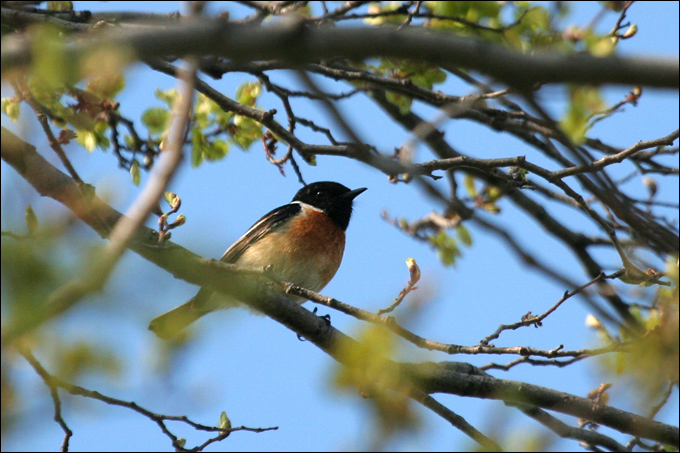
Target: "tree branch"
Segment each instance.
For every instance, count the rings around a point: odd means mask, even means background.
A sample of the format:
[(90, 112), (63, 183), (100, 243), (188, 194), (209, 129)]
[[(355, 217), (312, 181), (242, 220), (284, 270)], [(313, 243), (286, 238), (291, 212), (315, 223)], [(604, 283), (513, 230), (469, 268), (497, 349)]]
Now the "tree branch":
[[(241, 61), (281, 59), (298, 64), (307, 63), (338, 56), (356, 60), (379, 56), (425, 61), (438, 65), (453, 65), (479, 71), (515, 87), (530, 87), (537, 83), (563, 83), (640, 85), (678, 89), (680, 82), (678, 60), (616, 57), (598, 58), (585, 54), (567, 54), (547, 53), (525, 54), (485, 42), (437, 32), (411, 29), (398, 31), (385, 28), (307, 28), (302, 21), (284, 20), (267, 27), (239, 25), (218, 19), (203, 18), (178, 23), (173, 21), (155, 29), (128, 31), (115, 30), (98, 34), (96, 41), (73, 43), (64, 49), (69, 62), (103, 45), (133, 49), (141, 59), (171, 55), (218, 55)], [(12, 68), (29, 64), (32, 58), (32, 52), (28, 43), (9, 37), (2, 42), (1, 68), (3, 73)]]

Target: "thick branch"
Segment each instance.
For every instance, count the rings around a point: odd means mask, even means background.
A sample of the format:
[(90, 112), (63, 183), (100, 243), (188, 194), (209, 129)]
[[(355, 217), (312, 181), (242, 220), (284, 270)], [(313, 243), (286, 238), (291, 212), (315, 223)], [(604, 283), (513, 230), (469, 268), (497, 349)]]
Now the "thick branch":
[[(677, 428), (616, 409), (601, 403), (543, 387), (519, 382), (499, 379), (487, 375), (462, 373), (451, 364), (443, 363), (413, 365), (416, 383), (428, 393), (450, 393), (458, 395), (490, 399), (499, 399), (512, 404), (529, 404), (550, 410), (577, 416), (581, 418), (612, 427), (620, 431), (630, 433), (643, 433), (641, 437), (650, 438), (654, 436), (655, 440), (677, 446), (680, 441), (680, 434)], [(424, 380), (419, 380), (419, 375)]]
[[(476, 70), (516, 87), (530, 87), (537, 83), (553, 83), (616, 84), (679, 88), (680, 72), (677, 59), (622, 58), (618, 57), (598, 58), (585, 54), (569, 54), (545, 53), (523, 54), (504, 47), (449, 34), (420, 30), (393, 30), (386, 28), (312, 28), (299, 21), (283, 20), (274, 25), (265, 27), (239, 25), (216, 19), (201, 18), (178, 23), (172, 22), (156, 29), (102, 33), (97, 40), (69, 45), (65, 54), (70, 58), (77, 58), (104, 44), (133, 49), (141, 59), (171, 55), (218, 55), (241, 61), (253, 61), (271, 59), (285, 60), (295, 64), (315, 62), (325, 58), (341, 57), (356, 60), (380, 56), (426, 61), (438, 65), (451, 65)], [(28, 42), (3, 39), (1, 65), (2, 71), (30, 63), (32, 55)]]

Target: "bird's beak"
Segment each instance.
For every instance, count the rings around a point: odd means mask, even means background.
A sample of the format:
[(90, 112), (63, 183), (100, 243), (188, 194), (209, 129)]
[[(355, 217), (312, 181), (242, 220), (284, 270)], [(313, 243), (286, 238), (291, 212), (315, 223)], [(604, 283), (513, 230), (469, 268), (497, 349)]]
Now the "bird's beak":
[(355, 189), (342, 195), (342, 198), (349, 199), (347, 200), (352, 200), (362, 193), (368, 189), (366, 188), (358, 188), (360, 189)]

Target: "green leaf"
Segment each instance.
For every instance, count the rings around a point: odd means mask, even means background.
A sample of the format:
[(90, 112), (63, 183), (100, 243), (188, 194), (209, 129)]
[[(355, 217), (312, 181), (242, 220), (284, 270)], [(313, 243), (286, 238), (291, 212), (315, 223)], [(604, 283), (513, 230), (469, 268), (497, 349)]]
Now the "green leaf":
[(32, 205), (28, 205), (25, 210), (25, 219), (28, 230), (28, 234), (31, 235), (37, 230), (38, 226), (38, 220), (31, 206)]
[(135, 160), (132, 165), (130, 169), (131, 178), (134, 185), (137, 186), (139, 185), (141, 176), (140, 177), (139, 165), (138, 161)]
[(475, 185), (475, 181), (473, 177), (469, 175), (466, 174), (464, 177), (464, 186), (469, 196), (475, 199), (478, 195)]
[(191, 153), (191, 164), (193, 168), (197, 167), (202, 163), (204, 158), (204, 154), (200, 147), (192, 146)]
[(236, 128), (231, 132), (233, 142), (246, 151), (250, 147), (252, 143), (260, 138), (262, 134), (262, 128), (261, 124), (250, 118), (235, 114), (233, 123)]
[(96, 77), (88, 83), (86, 90), (106, 99), (112, 99), (125, 88), (125, 77), (120, 73), (116, 74), (107, 74)]
[(172, 110), (174, 106), (179, 99), (179, 95), (176, 89), (169, 89), (164, 91), (159, 89), (156, 89), (154, 94), (156, 98), (166, 103), (168, 109)]
[(492, 202), (483, 202), (480, 207), (488, 212), (495, 214), (499, 213), (502, 211), (501, 210), (496, 203)]
[[(45, 89), (52, 92), (56, 96), (56, 89), (62, 92), (64, 84), (72, 84), (77, 82), (78, 75), (76, 74), (78, 65), (70, 63), (65, 53), (64, 38), (64, 34), (54, 27), (43, 25), (36, 25), (32, 30), (33, 32), (30, 39), (32, 60), (32, 66), (31, 73), (34, 74), (35, 83), (44, 85)], [(34, 93), (37, 99), (39, 97)]]
[(177, 195), (174, 193), (169, 191), (165, 191), (167, 192), (164, 192), (164, 198), (166, 201), (170, 206), (174, 206), (175, 201), (176, 203)]
[(412, 103), (412, 98), (402, 94), (391, 91), (386, 91), (385, 96), (386, 100), (392, 104), (398, 107), (401, 114), (404, 115), (408, 114), (410, 111)]
[(200, 165), (203, 161), (206, 155), (206, 148), (208, 143), (206, 138), (202, 131), (198, 128), (192, 128), (191, 135), (192, 150), (191, 155), (192, 167), (196, 167)]
[(73, 11), (73, 2), (71, 1), (50, 1), (48, 2), (47, 3), (47, 9), (51, 11)]
[(431, 245), (433, 245), (437, 251), (437, 255), (442, 263), (447, 266), (454, 266), (457, 257), (461, 256), (458, 246), (454, 238), (448, 236), (444, 230), (440, 230), (437, 235), (429, 238)]
[(601, 97), (600, 91), (597, 87), (581, 86), (572, 86), (570, 89), (570, 103), (565, 117), (560, 121), (560, 125), (567, 136), (571, 139), (574, 144), (581, 144), (585, 139), (585, 135), (590, 127), (589, 119), (593, 114), (605, 110), (606, 106)]
[(70, 344), (59, 345), (56, 360), (55, 359), (56, 367), (55, 372), (64, 379), (73, 380), (78, 380), (79, 376), (90, 374), (94, 372), (100, 372), (112, 377), (120, 374), (122, 370), (122, 366), (120, 361), (114, 353), (103, 349), (85, 341), (80, 340)]
[(250, 106), (254, 106), (258, 97), (261, 93), (261, 84), (258, 82), (248, 82), (239, 86), (236, 92), (235, 96), (237, 101), (242, 104)]
[(459, 238), (463, 244), (469, 247), (472, 245), (472, 239), (470, 234), (466, 227), (465, 227), (461, 224), (457, 226), (456, 231), (458, 235)]
[(92, 129), (83, 130), (79, 129), (76, 130), (76, 142), (85, 147), (88, 152), (92, 152), (95, 147), (105, 150), (110, 146), (110, 140), (106, 137), (105, 133), (108, 128), (107, 122), (99, 121), (94, 126)]
[(86, 112), (75, 112), (67, 118), (69, 124), (70, 124), (76, 129), (81, 130), (94, 131), (96, 124), (95, 120)]
[(87, 130), (78, 130), (76, 141), (82, 146), (89, 152), (92, 152), (96, 146), (96, 137), (94, 132)]
[(502, 197), (503, 193), (503, 192), (499, 187), (495, 186), (489, 186), (487, 190), (486, 191), (486, 199), (487, 201), (492, 203), (498, 200)]
[(304, 158), (305, 161), (308, 165), (313, 166), (317, 166), (317, 164), (316, 155), (312, 154), (313, 155), (306, 155)]
[(214, 142), (210, 143), (206, 150), (206, 155), (205, 157), (209, 160), (214, 161), (219, 160), (225, 157), (228, 153), (229, 149), (229, 145), (225, 141), (221, 140), (215, 140)]
[(226, 430), (231, 430), (232, 426), (231, 422), (226, 413), (226, 412), (222, 411), (220, 415), (218, 426), (218, 428)]
[(590, 39), (586, 39), (587, 48), (591, 55), (600, 58), (612, 56), (615, 50), (616, 45), (618, 41), (618, 37), (606, 36)]
[(0, 266), (3, 272), (3, 294), (9, 294), (13, 296), (7, 298), (7, 305), (3, 304), (3, 314), (9, 315), (3, 319), (4, 329), (7, 325), (18, 326), (23, 326), (26, 320), (41, 316), (46, 311), (45, 302), (47, 296), (53, 292), (55, 287), (59, 286), (60, 277), (66, 278), (64, 274), (60, 275), (59, 272), (66, 271), (65, 265), (57, 266), (51, 260), (52, 256), (47, 250), (44, 244), (39, 244), (35, 241), (3, 241), (0, 257)]
[(16, 98), (12, 97), (8, 97), (6, 98), (2, 98), (1, 104), (2, 106), (2, 111), (14, 122), (18, 120), (20, 113), (20, 103)]
[(141, 118), (142, 122), (147, 128), (151, 134), (160, 134), (166, 131), (167, 128), (171, 119), (171, 115), (169, 111), (163, 108), (150, 108), (143, 113)]

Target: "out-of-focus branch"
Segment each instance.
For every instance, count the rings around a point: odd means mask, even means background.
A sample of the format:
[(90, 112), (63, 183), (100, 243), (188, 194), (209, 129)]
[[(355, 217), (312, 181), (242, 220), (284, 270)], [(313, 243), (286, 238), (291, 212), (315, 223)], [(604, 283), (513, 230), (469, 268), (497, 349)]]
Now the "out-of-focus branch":
[[(597, 58), (586, 54), (520, 53), (498, 45), (448, 34), (422, 30), (393, 30), (386, 28), (307, 28), (302, 21), (284, 20), (267, 27), (239, 25), (218, 19), (202, 18), (178, 23), (173, 21), (157, 29), (128, 31), (114, 30), (99, 34), (96, 41), (69, 44), (65, 50), (68, 59), (76, 59), (101, 45), (133, 49), (141, 59), (171, 55), (218, 55), (241, 61), (280, 59), (299, 64), (340, 56), (354, 60), (378, 56), (426, 61), (440, 66), (450, 64), (479, 71), (515, 87), (530, 87), (537, 83), (554, 83), (617, 84), (678, 88), (680, 77), (679, 61), (642, 58), (625, 58), (619, 57)], [(11, 68), (30, 64), (32, 52), (28, 43), (13, 39), (4, 39), (2, 47), (1, 68), (3, 73)]]
[(462, 417), (440, 403), (431, 396), (418, 389), (414, 388), (411, 392), (411, 397), (449, 422), (455, 427), (460, 430), (479, 443), (483, 447), (489, 451), (502, 451), (502, 448), (494, 441), (483, 434), (475, 428)]
[(537, 421), (551, 430), (561, 437), (575, 439), (587, 444), (589, 448), (595, 450), (595, 447), (604, 447), (611, 451), (616, 451), (625, 452), (630, 450), (613, 439), (593, 430), (572, 427), (552, 416), (545, 411), (534, 406), (522, 405), (516, 405), (523, 413)]
[[(99, 219), (99, 211), (93, 207), (81, 206), (91, 214), (90, 220), (100, 223), (96, 228), (99, 233), (108, 237), (109, 241), (104, 250), (86, 269), (85, 275), (67, 282), (51, 294), (43, 310), (30, 319), (24, 327), (29, 329), (64, 312), (83, 298), (101, 288), (130, 242), (151, 211), (156, 205), (181, 160), (185, 132), (193, 97), (193, 85), (195, 70), (195, 63), (181, 78), (179, 93), (183, 96), (168, 137), (168, 145), (158, 162), (149, 182), (131, 206), (125, 216), (119, 216), (115, 224), (110, 224), (104, 219)], [(2, 133), (4, 157), (6, 145), (8, 152), (19, 152), (29, 146), (3, 128)], [(89, 194), (82, 193), (83, 184), (81, 180), (77, 187), (84, 196), (76, 198), (80, 204), (87, 205), (95, 201), (89, 199)], [(2, 334), (2, 342), (11, 341), (19, 332), (8, 330)], [(48, 186), (44, 186), (45, 190), (54, 190)]]

